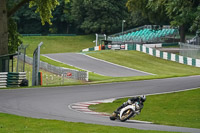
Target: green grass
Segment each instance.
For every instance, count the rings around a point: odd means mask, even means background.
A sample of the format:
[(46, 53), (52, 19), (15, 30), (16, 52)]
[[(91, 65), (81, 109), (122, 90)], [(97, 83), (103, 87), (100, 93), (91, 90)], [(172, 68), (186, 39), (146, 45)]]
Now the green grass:
[[(157, 95), (147, 96), (147, 99), (145, 103), (144, 102), (144, 107), (140, 115), (137, 116), (133, 119), (145, 121), (150, 121), (157, 124), (168, 125), (178, 126), (196, 128), (200, 128), (200, 88), (198, 89), (181, 92), (167, 94)], [(95, 111), (100, 112), (106, 112), (111, 113), (124, 102), (129, 98), (125, 98), (123, 99), (119, 99), (115, 101), (112, 103), (106, 103), (95, 105), (91, 105), (89, 108)]]
[(28, 48), (27, 49), (27, 54), (32, 56), (33, 52), (40, 42), (43, 42), (43, 44), (41, 47), (41, 54), (56, 53), (76, 52), (80, 52), (81, 50), (89, 47), (93, 47), (95, 45), (93, 42), (94, 39), (95, 41), (95, 36), (93, 35), (83, 35), (81, 36), (32, 36), (24, 37), (22, 38), (23, 42), (23, 44), (29, 44)]
[(37, 119), (24, 117), (19, 116), (0, 113), (0, 132), (3, 133), (23, 133), (21, 132), (27, 133), (25, 132), (32, 133), (166, 133), (168, 132), (160, 131), (156, 131), (140, 130), (128, 128), (120, 127), (116, 127), (99, 125), (80, 123), (75, 123), (62, 121), (54, 120)]
[(200, 73), (200, 68), (195, 67), (182, 64), (171, 61), (169, 61), (155, 57), (151, 56), (147, 54), (136, 51), (108, 51), (104, 52), (100, 52), (92, 53), (88, 53), (88, 55), (101, 59), (117, 64), (131, 68), (154, 74), (155, 74), (158, 76), (168, 76), (174, 77), (178, 76), (195, 75), (199, 75)]

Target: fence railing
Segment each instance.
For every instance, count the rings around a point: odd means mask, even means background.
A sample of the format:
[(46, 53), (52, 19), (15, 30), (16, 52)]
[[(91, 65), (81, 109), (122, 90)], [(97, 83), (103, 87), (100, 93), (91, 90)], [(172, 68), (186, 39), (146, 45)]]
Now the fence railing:
[(196, 36), (191, 39), (192, 40), (187, 40), (187, 43), (195, 45), (200, 45), (200, 36), (196, 35)]
[[(88, 72), (84, 71), (80, 71), (72, 69), (65, 68), (63, 67), (59, 67), (49, 64), (45, 62), (40, 61), (40, 69), (42, 69), (52, 73), (58, 75), (62, 76), (62, 78), (66, 77), (65, 78), (77, 80), (88, 81)], [(33, 60), (31, 57), (26, 56), (25, 62), (29, 63), (27, 64), (32, 64)]]
[(187, 57), (195, 58), (196, 59), (200, 59), (200, 45), (196, 45), (184, 43), (179, 43), (180, 47), (180, 55)]

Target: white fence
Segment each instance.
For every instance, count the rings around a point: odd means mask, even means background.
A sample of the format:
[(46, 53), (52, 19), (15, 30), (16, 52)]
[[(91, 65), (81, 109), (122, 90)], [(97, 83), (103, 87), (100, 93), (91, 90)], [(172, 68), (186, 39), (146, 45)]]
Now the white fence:
[(150, 55), (158, 57), (164, 59), (177, 62), (183, 64), (189, 65), (191, 66), (200, 67), (200, 59), (196, 59), (189, 57), (187, 57), (171, 53), (165, 52), (164, 52), (151, 48), (141, 45), (137, 44), (135, 45), (136, 49), (134, 50), (149, 54)]

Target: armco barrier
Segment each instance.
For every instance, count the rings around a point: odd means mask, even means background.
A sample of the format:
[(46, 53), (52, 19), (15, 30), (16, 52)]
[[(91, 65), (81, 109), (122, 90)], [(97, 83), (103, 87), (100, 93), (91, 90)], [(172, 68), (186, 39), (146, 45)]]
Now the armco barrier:
[(6, 88), (7, 86), (7, 77), (8, 73), (6, 72), (0, 72), (0, 88)]
[(0, 88), (13, 87), (20, 87), (20, 83), (21, 84), (23, 79), (26, 79), (26, 72), (1, 72), (0, 75)]
[(23, 79), (26, 79), (26, 72), (9, 72), (7, 78), (7, 87), (20, 87), (20, 83), (21, 84)]

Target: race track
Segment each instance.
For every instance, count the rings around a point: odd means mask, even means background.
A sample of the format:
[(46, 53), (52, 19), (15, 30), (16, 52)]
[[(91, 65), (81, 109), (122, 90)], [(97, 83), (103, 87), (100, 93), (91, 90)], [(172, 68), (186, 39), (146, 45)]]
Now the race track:
[(108, 118), (97, 115), (92, 115), (74, 111), (68, 108), (69, 105), (73, 103), (114, 98), (118, 97), (131, 96), (143, 94), (149, 94), (166, 92), (177, 91), (194, 88), (200, 87), (200, 76), (192, 76), (190, 77), (174, 78), (138, 81), (115, 83), (102, 84), (90, 85), (77, 86), (59, 87), (37, 88), (26, 89), (4, 90), (0, 90), (0, 112), (2, 112), (37, 118), (55, 119), (60, 120), (75, 122), (80, 122), (98, 124), (104, 125), (119, 126), (148, 130), (178, 131), (179, 132), (188, 132), (199, 133), (200, 129), (187, 128), (181, 127), (167, 126), (151, 124), (145, 124), (134, 122), (124, 122), (110, 121)]
[(56, 54), (47, 54), (43, 55), (45, 56), (58, 61), (71, 65), (85, 70), (87, 71), (94, 72), (98, 74), (106, 76), (119, 77), (137, 76), (140, 76), (151, 75), (151, 73), (144, 72), (137, 70), (114, 64), (101, 60), (97, 59), (87, 55), (76, 53), (58, 53)]

